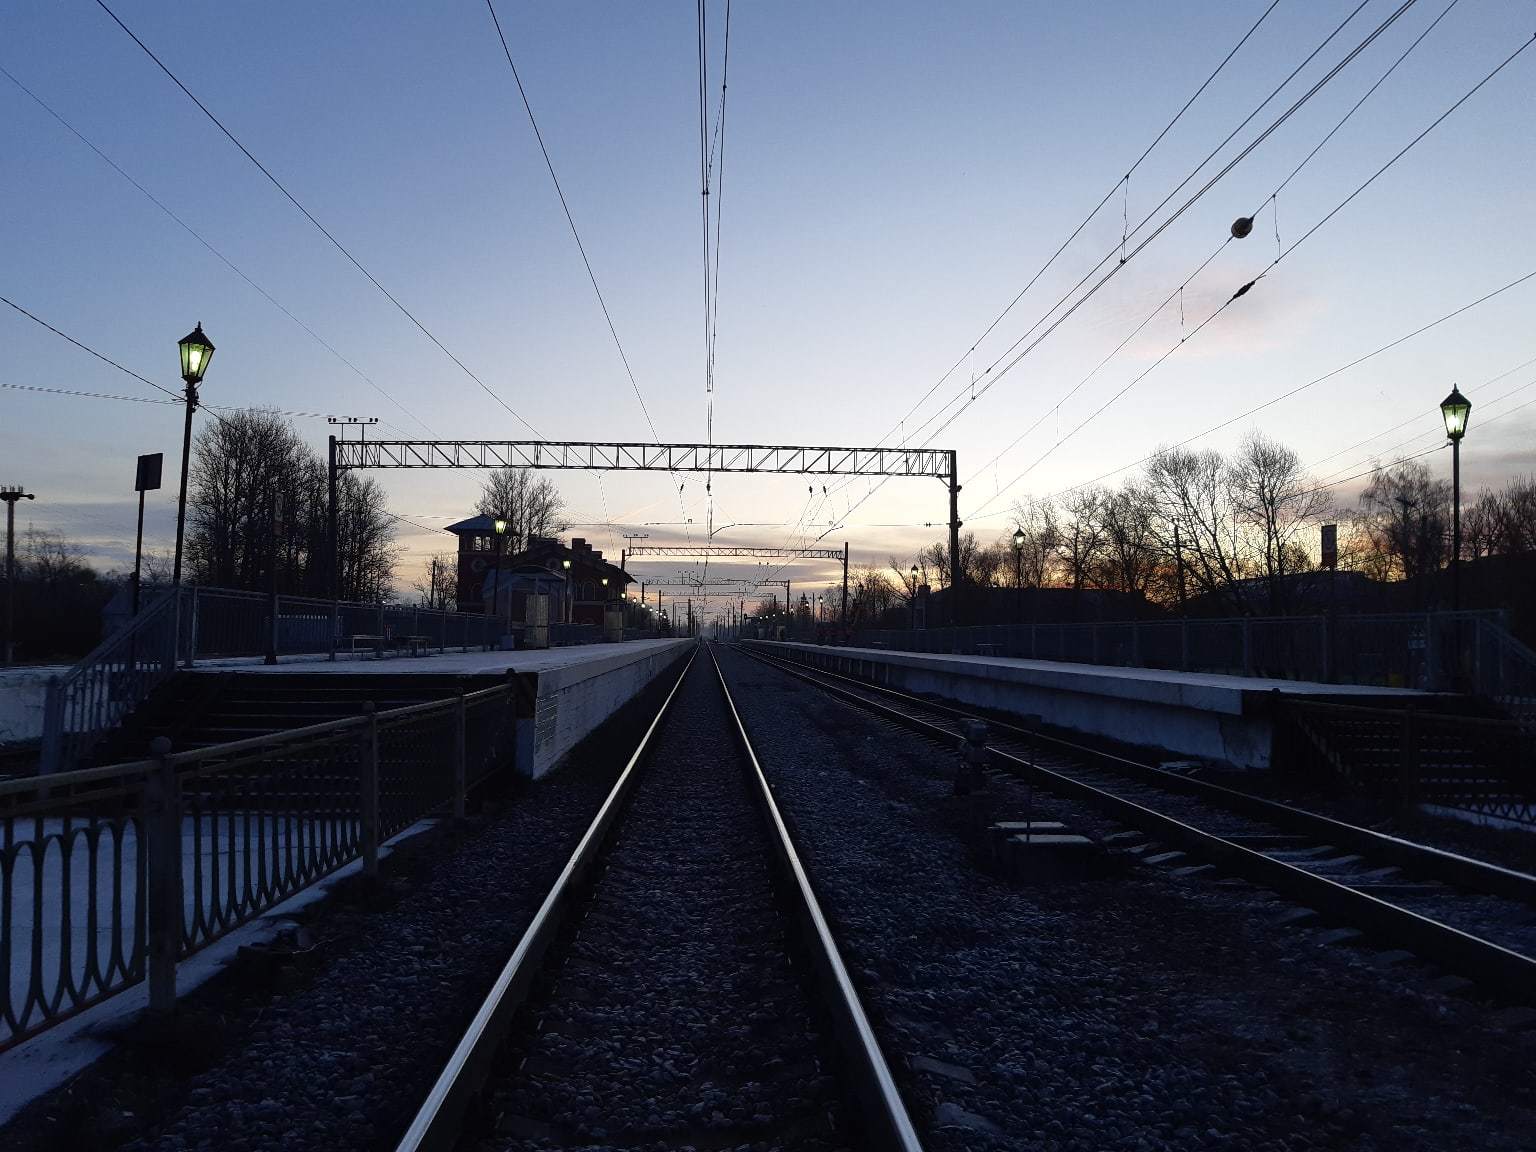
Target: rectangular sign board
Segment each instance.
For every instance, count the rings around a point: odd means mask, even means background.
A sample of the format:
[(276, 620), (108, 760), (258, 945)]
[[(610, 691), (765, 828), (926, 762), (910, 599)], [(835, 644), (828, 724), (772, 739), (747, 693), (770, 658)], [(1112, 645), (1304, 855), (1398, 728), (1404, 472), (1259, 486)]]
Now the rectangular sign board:
[(1332, 570), (1337, 568), (1337, 524), (1323, 524), (1321, 528), (1321, 543), (1322, 567)]
[(135, 487), (135, 491), (141, 492), (161, 489), (163, 453), (138, 455)]

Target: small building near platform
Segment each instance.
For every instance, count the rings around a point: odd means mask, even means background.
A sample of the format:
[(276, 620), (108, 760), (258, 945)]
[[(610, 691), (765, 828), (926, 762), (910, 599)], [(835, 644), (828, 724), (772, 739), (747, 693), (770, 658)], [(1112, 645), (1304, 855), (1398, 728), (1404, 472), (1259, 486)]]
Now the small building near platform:
[(531, 537), (523, 550), (513, 553), (500, 552), (504, 539), (496, 534), (494, 517), (479, 515), (448, 526), (445, 530), (458, 536), (457, 600), (460, 610), (495, 612), (514, 622), (524, 621), (528, 594), (549, 594), (555, 623), (603, 625), (605, 608), (623, 598), (631, 579), (620, 567), (609, 562), (583, 538), (573, 538), (569, 545), (550, 537)]

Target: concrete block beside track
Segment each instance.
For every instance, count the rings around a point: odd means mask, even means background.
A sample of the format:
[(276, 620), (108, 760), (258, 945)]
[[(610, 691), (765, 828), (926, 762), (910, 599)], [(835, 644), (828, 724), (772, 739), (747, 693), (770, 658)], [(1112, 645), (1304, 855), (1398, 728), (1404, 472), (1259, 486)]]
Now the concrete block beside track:
[(1410, 690), (1046, 661), (747, 640), (746, 646), (824, 670), (866, 680), (899, 690), (1016, 715), (1040, 714), (1048, 725), (1244, 768), (1269, 768), (1274, 737), (1271, 713), (1274, 691), (1309, 699), (1377, 706), (1431, 698), (1429, 694)]

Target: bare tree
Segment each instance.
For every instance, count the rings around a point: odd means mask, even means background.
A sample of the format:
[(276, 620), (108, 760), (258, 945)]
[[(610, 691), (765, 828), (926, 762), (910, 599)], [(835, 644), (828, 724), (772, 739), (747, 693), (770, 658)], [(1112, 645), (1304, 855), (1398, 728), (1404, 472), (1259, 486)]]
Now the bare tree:
[(853, 627), (868, 627), (876, 625), (887, 610), (902, 602), (904, 596), (881, 571), (872, 566), (859, 565), (851, 568), (849, 574), (849, 624)]
[(548, 478), (534, 475), (527, 469), (502, 468), (491, 472), (484, 483), (477, 507), (478, 513), (507, 521), (507, 549), (513, 553), (526, 549), (530, 536), (554, 537), (571, 527), (564, 517), (563, 501), (556, 487)]
[(1102, 488), (1089, 486), (1069, 493), (1061, 506), (1061, 517), (1058, 528), (1056, 553), (1068, 586), (1079, 593), (1093, 582), (1093, 576), (1101, 561), (1106, 538), (1103, 521), (1104, 508), (1109, 496)]
[(1226, 470), (1237, 520), (1249, 530), (1255, 566), (1268, 585), (1269, 611), (1279, 614), (1288, 608), (1290, 576), (1313, 568), (1310, 552), (1302, 543), (1302, 534), (1316, 526), (1329, 509), (1332, 494), (1306, 474), (1295, 451), (1256, 432), (1245, 439)]
[(1229, 614), (1244, 610), (1244, 603), (1236, 591), (1237, 583), (1250, 574), (1245, 554), (1245, 542), (1224, 461), (1218, 452), (1173, 448), (1158, 451), (1147, 465), (1144, 484), (1158, 506), (1161, 545), (1172, 554), (1177, 535), (1177, 557), (1197, 590), (1208, 595), (1221, 610)]
[(1099, 584), (1103, 587), (1130, 594), (1146, 595), (1158, 575), (1165, 567), (1166, 554), (1159, 540), (1156, 503), (1146, 489), (1132, 483), (1106, 495), (1099, 507), (1099, 520), (1103, 537), (1099, 555)]
[(1371, 541), (1372, 547), (1385, 561), (1382, 567), (1389, 574), (1411, 582), (1420, 581), (1420, 598), (1427, 596), (1428, 590), (1422, 586), (1421, 577), (1439, 570), (1447, 559), (1450, 530), (1450, 483), (1434, 478), (1427, 465), (1419, 461), (1405, 461), (1377, 472), (1361, 495), (1358, 522)]
[(1536, 552), (1536, 477), (1514, 477), (1502, 489), (1484, 489), (1464, 514), (1464, 558), (1509, 555), (1522, 555)]
[[(1029, 499), (1016, 503), (1013, 510), (1015, 530), (1023, 535), (1023, 542), (1019, 549), (1019, 582), (1023, 587), (1038, 588), (1050, 583), (1053, 575), (1060, 535), (1055, 505), (1048, 499)], [(1009, 548), (1013, 544), (1010, 533)]]
[(440, 610), (453, 610), (456, 606), (457, 576), (457, 559), (452, 553), (440, 552), (429, 557), (412, 584), (423, 607)]
[[(187, 557), (191, 578), (202, 584), (267, 591), (275, 569), (280, 592), (325, 595), (329, 589), (328, 477), (325, 463), (278, 412), (257, 411), (234, 412), (202, 430), (195, 441), (189, 483)], [(392, 591), (395, 532), (379, 484), (347, 471), (338, 478), (337, 509), (338, 594), (343, 598), (375, 599)]]

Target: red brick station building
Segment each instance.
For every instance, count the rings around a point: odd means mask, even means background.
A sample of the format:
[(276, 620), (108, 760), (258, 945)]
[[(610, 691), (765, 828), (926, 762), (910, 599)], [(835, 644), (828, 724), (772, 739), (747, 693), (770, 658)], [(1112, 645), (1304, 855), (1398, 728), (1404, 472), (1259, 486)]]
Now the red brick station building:
[(603, 625), (605, 606), (622, 598), (632, 579), (619, 567), (609, 562), (583, 538), (573, 538), (569, 546), (549, 537), (531, 537), (522, 552), (498, 555), (498, 548), (505, 548), (505, 537), (496, 536), (493, 517), (479, 515), (448, 526), (445, 530), (458, 536), (457, 602), (461, 610), (471, 610), (478, 604), (486, 613), (494, 610), (507, 620), (524, 620), (528, 593), (551, 595), (551, 617), (557, 622)]

